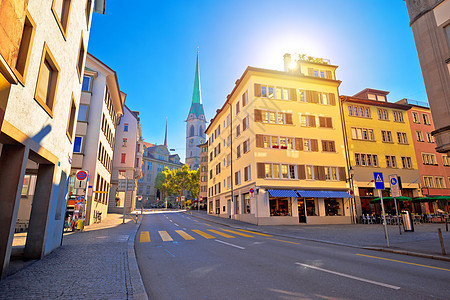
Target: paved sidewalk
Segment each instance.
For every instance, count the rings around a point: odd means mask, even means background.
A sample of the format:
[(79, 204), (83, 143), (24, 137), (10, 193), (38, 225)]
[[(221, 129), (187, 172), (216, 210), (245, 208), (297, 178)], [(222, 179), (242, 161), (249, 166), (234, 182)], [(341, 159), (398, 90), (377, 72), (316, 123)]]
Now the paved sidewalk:
[[(335, 244), (342, 244), (353, 247), (362, 248), (372, 248), (378, 250), (393, 252), (399, 252), (402, 254), (417, 255), (450, 261), (450, 231), (446, 232), (445, 224), (422, 224), (414, 226), (415, 232), (402, 232), (401, 236), (397, 225), (388, 225), (388, 231), (391, 248), (386, 248), (386, 243), (383, 226), (379, 224), (331, 225), (293, 225), (277, 226), (273, 225), (258, 226), (236, 220), (222, 218), (212, 215), (208, 215), (203, 211), (188, 211), (187, 213), (202, 219), (232, 227), (253, 230), (282, 236), (323, 242)], [(446, 252), (448, 256), (442, 256), (438, 233), (438, 228), (441, 228)]]
[(134, 254), (134, 238), (139, 226), (130, 219), (126, 219), (126, 224), (122, 224), (121, 214), (110, 214), (99, 224), (88, 225), (83, 232), (64, 233), (63, 245), (42, 259), (31, 264), (0, 282), (0, 299), (55, 299), (59, 298), (70, 299), (147, 299)]

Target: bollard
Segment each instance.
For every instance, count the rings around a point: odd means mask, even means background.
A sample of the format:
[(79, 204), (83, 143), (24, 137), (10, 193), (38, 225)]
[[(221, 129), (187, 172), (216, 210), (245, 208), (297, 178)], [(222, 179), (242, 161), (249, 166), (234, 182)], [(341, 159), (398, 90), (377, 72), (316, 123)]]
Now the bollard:
[(446, 231), (448, 232), (448, 218), (445, 218)]
[(441, 249), (442, 255), (446, 256), (445, 246), (444, 245), (441, 229), (439, 228), (438, 227), (439, 241), (440, 239)]

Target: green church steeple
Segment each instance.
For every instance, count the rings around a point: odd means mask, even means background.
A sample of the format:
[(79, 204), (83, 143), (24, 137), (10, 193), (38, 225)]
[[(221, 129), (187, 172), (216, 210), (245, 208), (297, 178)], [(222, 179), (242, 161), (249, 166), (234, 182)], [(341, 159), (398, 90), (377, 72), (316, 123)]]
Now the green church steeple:
[(201, 94), (200, 79), (199, 67), (199, 63), (198, 50), (197, 52), (197, 56), (195, 73), (194, 86), (192, 100), (191, 108), (190, 109), (189, 114), (194, 114), (197, 118), (204, 113), (202, 102)]

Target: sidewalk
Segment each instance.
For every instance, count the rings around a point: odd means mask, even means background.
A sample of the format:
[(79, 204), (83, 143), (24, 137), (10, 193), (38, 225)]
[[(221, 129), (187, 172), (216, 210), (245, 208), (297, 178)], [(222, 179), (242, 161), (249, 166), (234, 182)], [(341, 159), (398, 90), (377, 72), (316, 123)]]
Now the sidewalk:
[(58, 298), (71, 299), (147, 299), (138, 268), (134, 252), (134, 238), (140, 224), (135, 224), (131, 219), (127, 219), (125, 224), (122, 224), (121, 214), (109, 214), (101, 223), (87, 226), (83, 232), (64, 233), (63, 245), (42, 259), (38, 260), (0, 282), (0, 299), (54, 299)]
[[(398, 225), (388, 225), (388, 231), (390, 243), (390, 248), (386, 247), (383, 225), (378, 224), (332, 225), (302, 225), (294, 226), (290, 225), (280, 226), (269, 225), (259, 226), (230, 219), (221, 218), (213, 215), (208, 215), (205, 211), (187, 211), (188, 215), (192, 212), (192, 216), (220, 224), (226, 226), (257, 231), (292, 238), (323, 242), (325, 243), (336, 244), (359, 248), (366, 248), (403, 254), (420, 256), (450, 261), (450, 231), (446, 232), (445, 224), (434, 224), (430, 223), (417, 225), (414, 226), (415, 232), (402, 232), (400, 236)], [(442, 256), (438, 233), (438, 228), (441, 228), (442, 233), (447, 256)]]

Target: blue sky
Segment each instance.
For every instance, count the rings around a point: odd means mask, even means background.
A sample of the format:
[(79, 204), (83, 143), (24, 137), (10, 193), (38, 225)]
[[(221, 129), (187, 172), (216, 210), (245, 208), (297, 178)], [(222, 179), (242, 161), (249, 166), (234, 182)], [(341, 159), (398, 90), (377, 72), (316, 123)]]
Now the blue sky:
[(337, 76), (341, 82), (340, 95), (352, 95), (367, 87), (390, 91), (388, 101), (396, 101), (403, 98), (427, 101), (423, 80), (405, 3), (401, 0), (314, 0), (295, 0), (259, 1), (247, 0), (133, 1), (133, 6), (126, 1), (107, 0), (105, 15), (94, 14), (88, 51), (117, 72), (121, 90), (128, 95), (125, 105), (140, 112), (143, 136), (147, 142), (163, 144), (165, 119), (168, 118), (168, 143), (184, 161), (185, 153), (185, 120), (189, 111), (193, 87), (197, 45), (200, 52), (200, 73), (203, 103), (207, 119), (214, 117), (214, 113), (222, 104), (247, 66), (282, 70), (284, 53), (305, 53), (311, 56), (329, 58), (332, 64), (338, 65)]

